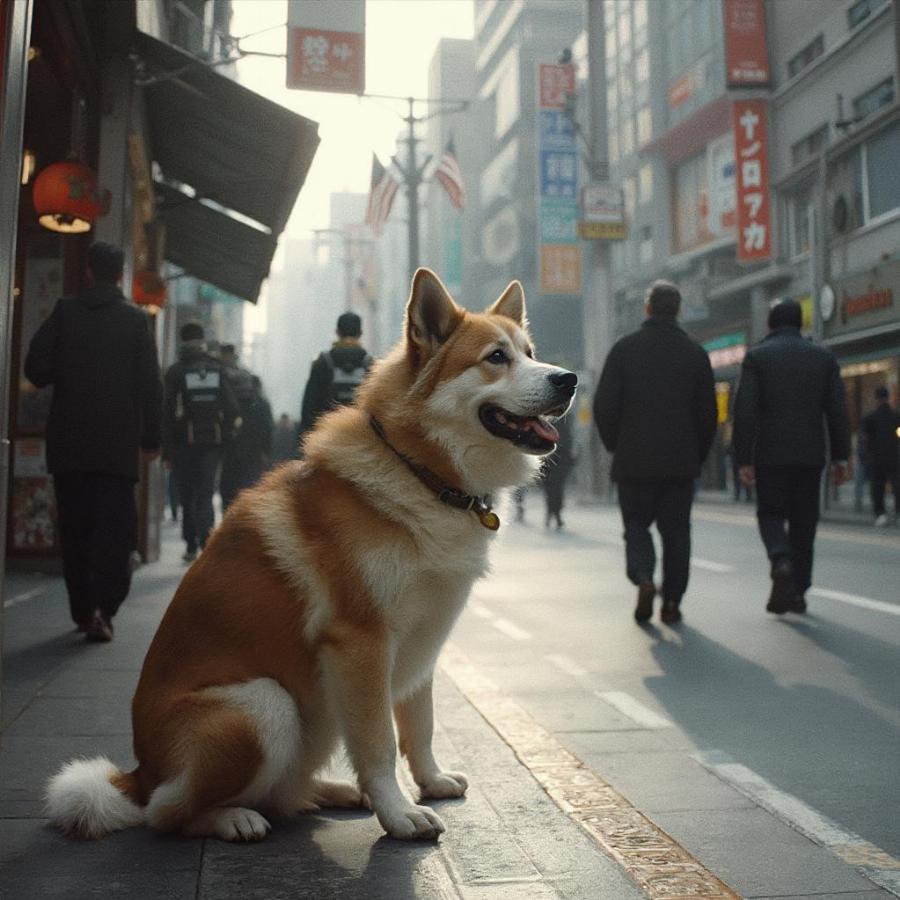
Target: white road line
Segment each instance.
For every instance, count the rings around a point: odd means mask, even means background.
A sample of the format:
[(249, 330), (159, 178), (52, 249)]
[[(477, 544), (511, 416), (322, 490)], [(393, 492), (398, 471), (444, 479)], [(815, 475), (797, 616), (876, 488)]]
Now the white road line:
[(531, 634), (503, 617), (496, 617), (491, 624), (502, 633), (511, 638), (518, 641), (524, 641), (531, 640)]
[(580, 680), (588, 677), (588, 671), (564, 655), (550, 654), (552, 655), (545, 655), (544, 659), (561, 671)]
[(809, 593), (817, 597), (833, 600), (866, 609), (886, 613), (891, 615), (900, 616), (900, 605), (892, 604), (849, 593), (812, 586)]
[(468, 609), (474, 614), (480, 618), (485, 619), (491, 619), (495, 616), (491, 611), (476, 601), (470, 601), (468, 604)]
[(38, 597), (46, 593), (49, 587), (39, 587), (13, 597), (8, 600), (4, 601), (3, 608), (10, 608)]
[(627, 693), (618, 691), (609, 691), (605, 692), (593, 691), (596, 696), (629, 718), (637, 724), (649, 729), (658, 729), (672, 727), (672, 722), (654, 711)]
[(725, 564), (707, 560), (696, 557), (691, 557), (691, 565), (696, 568), (712, 572), (721, 573), (731, 573), (735, 572), (735, 567)]
[(779, 789), (750, 769), (736, 762), (723, 752), (714, 750), (692, 754), (693, 758), (714, 774), (759, 805), (815, 842), (828, 848), (845, 862), (862, 870), (867, 877), (896, 895), (900, 870), (900, 861), (854, 833), (846, 830), (796, 797)]

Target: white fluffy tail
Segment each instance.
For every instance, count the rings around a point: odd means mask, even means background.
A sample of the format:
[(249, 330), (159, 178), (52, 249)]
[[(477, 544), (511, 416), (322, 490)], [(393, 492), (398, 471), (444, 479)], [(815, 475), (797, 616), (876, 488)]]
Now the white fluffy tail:
[(127, 779), (113, 763), (103, 756), (92, 759), (80, 759), (69, 762), (48, 782), (45, 795), (45, 809), (52, 822), (67, 833), (84, 838), (96, 838), (114, 831), (143, 824), (145, 820), (144, 810), (112, 783), (112, 778)]

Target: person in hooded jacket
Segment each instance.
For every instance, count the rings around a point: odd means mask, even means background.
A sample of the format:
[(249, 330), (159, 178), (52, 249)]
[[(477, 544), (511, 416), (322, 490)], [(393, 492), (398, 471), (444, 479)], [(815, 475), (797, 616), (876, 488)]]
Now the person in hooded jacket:
[(156, 350), (147, 314), (128, 302), (119, 287), (125, 256), (120, 248), (97, 241), (87, 249), (87, 288), (74, 297), (60, 299), (33, 337), (25, 360), (25, 374), (36, 387), (54, 386), (46, 436), (47, 466), (54, 479), (64, 574), (72, 619), (91, 641), (110, 641), (113, 636), (112, 620), (130, 590), (131, 578), (130, 557), (137, 543), (137, 516), (134, 487), (139, 477), (139, 457), (152, 461), (159, 453), (161, 441), (162, 387)]

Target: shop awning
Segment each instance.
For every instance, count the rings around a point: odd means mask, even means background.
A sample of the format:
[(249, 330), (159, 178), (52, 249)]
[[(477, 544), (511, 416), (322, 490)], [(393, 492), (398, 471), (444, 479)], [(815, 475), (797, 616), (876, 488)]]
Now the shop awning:
[(157, 185), (161, 202), (159, 215), (166, 228), (166, 258), (195, 276), (255, 303), (261, 283), (267, 275), (275, 247), (305, 180), (319, 142), (318, 125), (227, 78), (201, 60), (139, 31), (134, 44), (140, 61), (138, 83), (142, 86), (149, 126), (149, 152), (163, 183)]

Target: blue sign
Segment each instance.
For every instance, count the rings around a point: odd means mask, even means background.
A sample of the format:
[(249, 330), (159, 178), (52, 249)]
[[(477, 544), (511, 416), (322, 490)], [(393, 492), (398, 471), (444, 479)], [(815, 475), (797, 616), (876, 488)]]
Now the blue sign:
[(545, 197), (560, 198), (575, 201), (577, 197), (577, 154), (573, 151), (550, 150), (540, 149), (540, 196)]
[(571, 151), (575, 149), (575, 133), (572, 119), (561, 110), (539, 110), (539, 133), (540, 145), (542, 149), (555, 149)]

